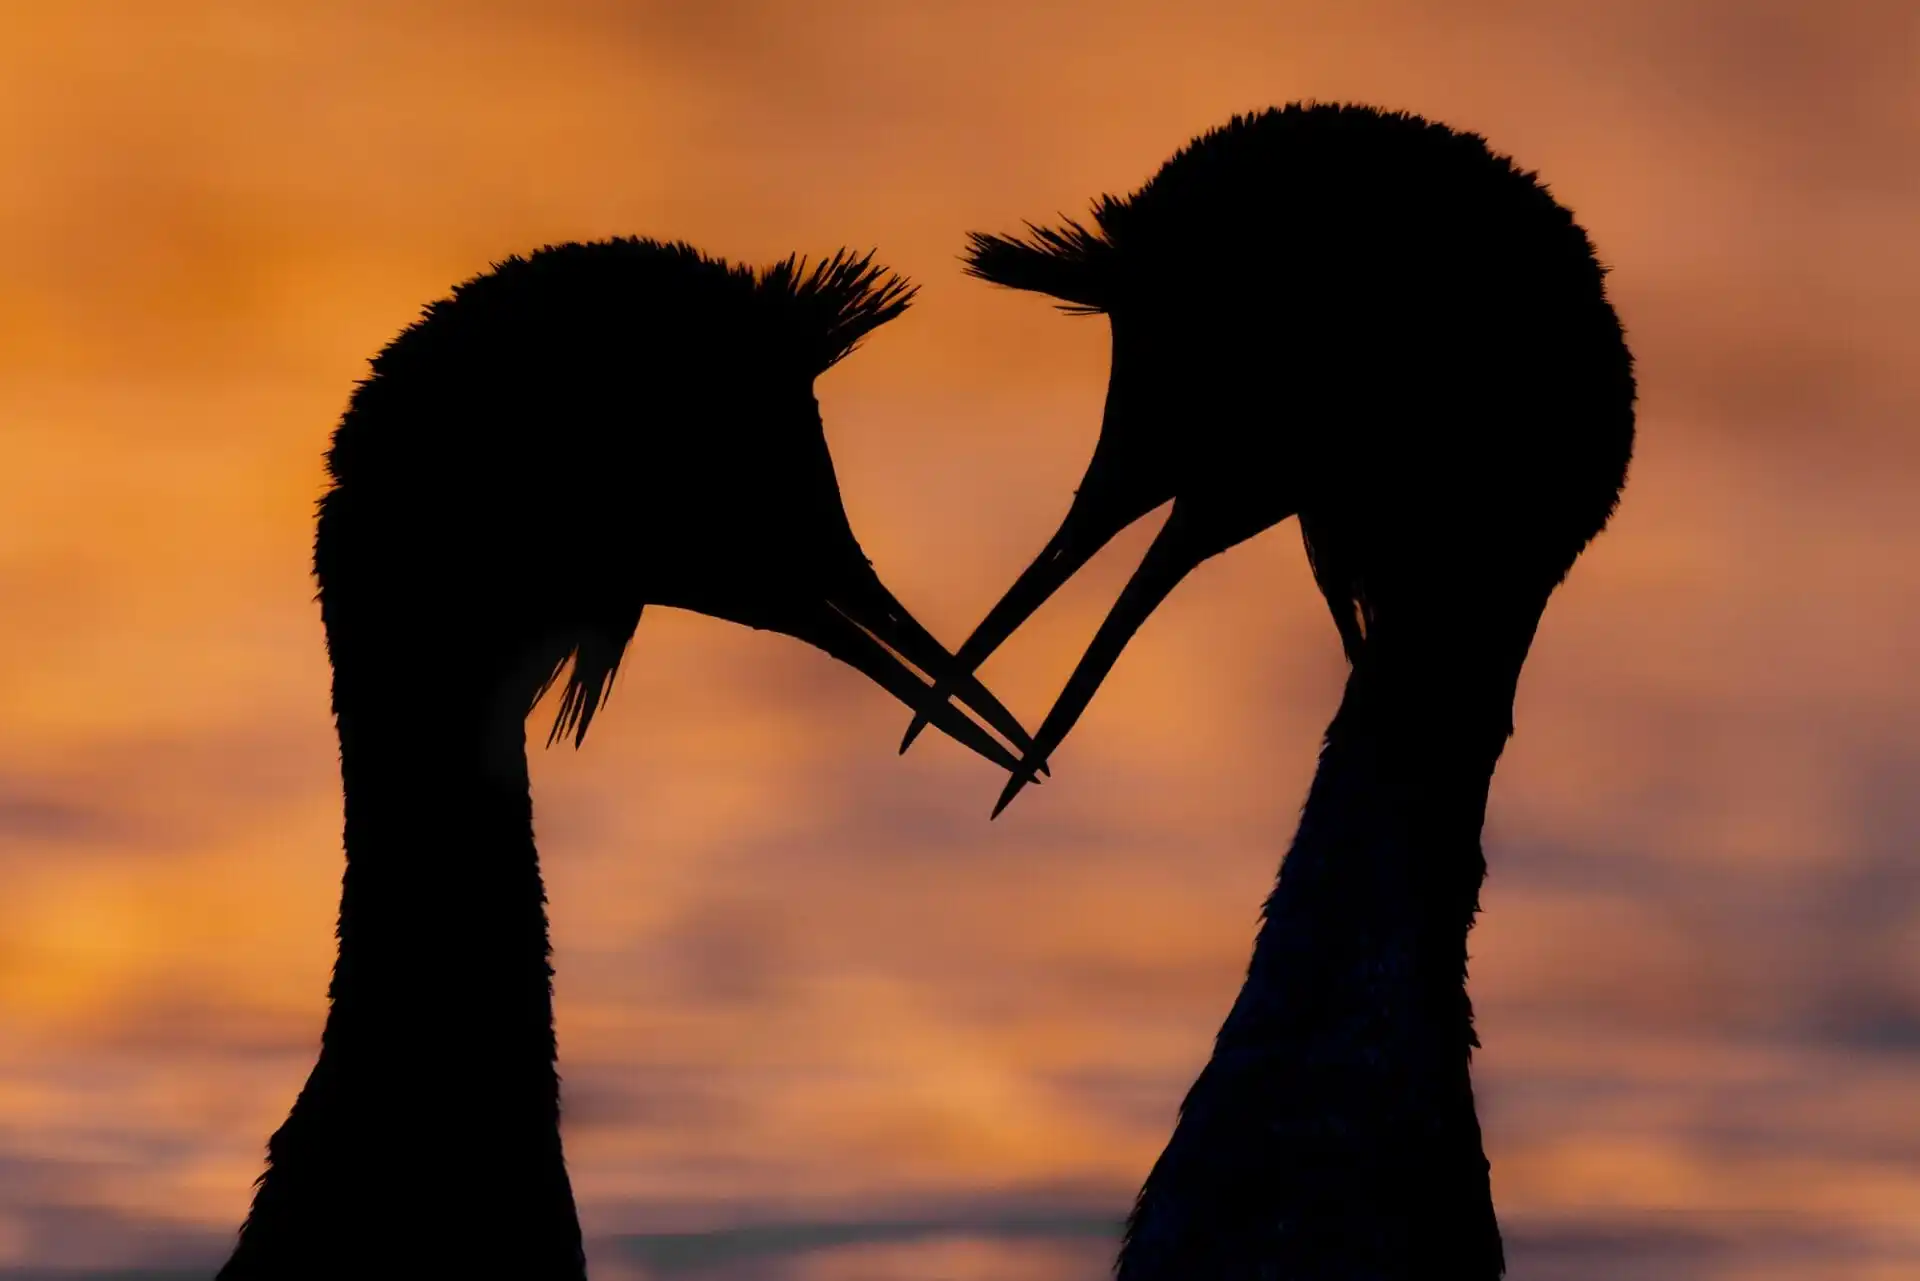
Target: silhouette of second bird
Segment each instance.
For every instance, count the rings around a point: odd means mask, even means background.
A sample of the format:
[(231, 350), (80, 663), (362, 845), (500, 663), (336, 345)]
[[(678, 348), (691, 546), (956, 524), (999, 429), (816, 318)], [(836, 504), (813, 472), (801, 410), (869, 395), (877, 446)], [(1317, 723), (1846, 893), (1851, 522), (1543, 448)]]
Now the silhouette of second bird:
[(759, 272), (708, 258), (684, 245), (628, 239), (554, 247), (503, 263), (433, 306), (378, 356), (334, 435), (314, 548), (345, 790), (345, 863), (331, 1004), (318, 1063), (278, 1133), (224, 1281), (444, 1277), (576, 1281), (585, 1275), (581, 1236), (560, 1142), (548, 938), (530, 802), (523, 721), (546, 689), (566, 677), (553, 737), (584, 738), (647, 603), (669, 605), (797, 637), (851, 665), (987, 758), (1012, 769), (1013, 754), (908, 667), (938, 679), (1017, 748), (1032, 745), (1020, 725), (919, 626), (873, 573), (845, 517), (812, 386), (816, 377), (909, 304), (907, 284), (845, 251), (810, 268), (794, 258)]
[[(970, 672), (1120, 529), (1169, 502), (1168, 518), (1038, 732), (1029, 767), (1060, 745), (1137, 628), (1201, 561), (1295, 515), (1352, 669), (1295, 837), (1265, 910), (1246, 980), (1133, 1211), (1117, 1270), (1121, 1281), (1488, 1281), (1504, 1267), (1469, 1075), (1473, 1033), (1465, 948), (1486, 866), (1479, 840), (1493, 769), (1510, 732), (1516, 681), (1547, 599), (1615, 508), (1635, 432), (1633, 365), (1588, 236), (1542, 184), (1470, 133), (1370, 107), (1295, 105), (1237, 118), (1184, 147), (1137, 193), (1096, 201), (1091, 221), (971, 239), (971, 273), (1110, 320), (1110, 383), (1098, 445), (1060, 530), (958, 651)], [(1032, 775), (1011, 777), (996, 815)]]

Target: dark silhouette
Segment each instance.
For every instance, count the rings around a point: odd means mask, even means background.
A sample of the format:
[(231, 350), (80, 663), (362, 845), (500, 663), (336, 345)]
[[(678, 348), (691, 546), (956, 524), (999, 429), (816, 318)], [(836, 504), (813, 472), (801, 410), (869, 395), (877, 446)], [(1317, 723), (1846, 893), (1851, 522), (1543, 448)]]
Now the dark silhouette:
[[(1548, 597), (1614, 509), (1632, 448), (1634, 387), (1631, 360), (1587, 235), (1541, 185), (1474, 135), (1360, 106), (1292, 106), (1241, 118), (1192, 142), (1131, 197), (1099, 199), (1090, 224), (1033, 229), (1027, 239), (973, 235), (970, 272), (1111, 319), (1113, 358), (1102, 435), (1060, 531), (957, 653), (970, 672), (1119, 529), (1171, 500), (1170, 516), (1037, 734), (1029, 762), (1041, 762), (1063, 739), (1137, 627), (1197, 563), (1297, 514), (1314, 574), (1330, 606), (1352, 670), (1294, 841), (1266, 907), (1246, 981), (1132, 1214), (1117, 1271), (1123, 1281), (1494, 1279), (1504, 1268), (1468, 1071), (1474, 1036), (1464, 949), (1485, 869), (1479, 840), (1491, 775), (1508, 735), (1518, 674)], [(1003, 808), (1030, 775), (1018, 773), (1000, 799)]]
[(317, 1067), (269, 1148), (269, 1166), (222, 1279), (492, 1277), (545, 1281), (584, 1277), (581, 1236), (562, 1155), (544, 896), (532, 831), (524, 721), (535, 700), (570, 668), (552, 735), (583, 739), (647, 602), (670, 605), (798, 637), (857, 668), (987, 758), (1012, 769), (1014, 756), (900, 661), (944, 682), (1018, 748), (1032, 745), (1015, 721), (916, 623), (873, 574), (846, 520), (812, 389), (813, 379), (909, 304), (905, 282), (844, 251), (810, 269), (794, 258), (759, 273), (707, 258), (685, 245), (625, 239), (555, 247), (506, 261), (433, 305), (377, 357), (333, 437), (314, 550), (345, 785), (346, 862), (330, 1008)]

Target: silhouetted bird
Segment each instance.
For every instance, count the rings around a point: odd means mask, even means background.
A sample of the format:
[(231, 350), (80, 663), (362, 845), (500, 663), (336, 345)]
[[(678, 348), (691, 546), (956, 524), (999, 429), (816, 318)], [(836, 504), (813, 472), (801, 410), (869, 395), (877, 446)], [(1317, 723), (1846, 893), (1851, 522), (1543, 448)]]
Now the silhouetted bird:
[[(377, 357), (333, 437), (314, 548), (345, 787), (345, 872), (329, 1015), (317, 1066), (269, 1149), (269, 1164), (223, 1279), (491, 1277), (546, 1281), (584, 1276), (581, 1237), (560, 1143), (547, 929), (531, 816), (523, 721), (536, 700), (571, 666), (551, 736), (584, 737), (647, 602), (673, 606), (795, 636), (854, 666), (914, 708), (930, 708), (931, 690), (900, 659), (933, 676), (966, 679), (874, 575), (846, 520), (812, 388), (814, 378), (909, 304), (909, 286), (845, 251), (811, 268), (793, 258), (756, 274), (676, 244), (624, 239), (554, 247), (504, 262), (433, 305)], [(1013, 754), (943, 699), (934, 723), (1008, 769)], [(1019, 747), (1031, 741), (983, 688), (947, 684)]]
[(1632, 449), (1635, 391), (1630, 357), (1587, 235), (1536, 180), (1470, 134), (1368, 107), (1295, 105), (1237, 119), (1191, 142), (1132, 197), (1099, 199), (1090, 224), (1031, 229), (1030, 237), (972, 236), (970, 272), (1110, 319), (1113, 356), (1102, 436), (1062, 528), (957, 654), (969, 672), (1117, 531), (1171, 500), (1167, 521), (1040, 729), (1031, 761), (1042, 761), (1063, 739), (1137, 627), (1197, 563), (1295, 514), (1314, 570), (1352, 667), (1295, 839), (1265, 910), (1247, 979), (1134, 1210), (1117, 1270), (1122, 1281), (1493, 1279), (1504, 1267), (1468, 1071), (1475, 1036), (1465, 984), (1466, 942), (1485, 869), (1479, 838), (1492, 772), (1508, 735), (1518, 673), (1549, 595), (1613, 511)]

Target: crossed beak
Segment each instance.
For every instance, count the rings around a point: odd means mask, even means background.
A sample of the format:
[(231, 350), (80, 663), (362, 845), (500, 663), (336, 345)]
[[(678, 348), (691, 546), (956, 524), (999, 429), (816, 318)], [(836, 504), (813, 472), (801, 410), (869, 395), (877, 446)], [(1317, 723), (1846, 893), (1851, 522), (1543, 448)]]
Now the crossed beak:
[[(916, 712), (916, 724), (930, 723), (984, 758), (1011, 772), (1023, 768), (1006, 744), (1029, 757), (1034, 743), (1020, 722), (907, 611), (861, 557), (834, 576), (834, 585), (816, 598), (797, 603), (790, 599), (770, 609), (713, 611), (753, 626), (794, 636), (861, 672)], [(949, 701), (955, 698), (1006, 739), (1005, 745)]]
[[(1239, 519), (1219, 503), (1175, 495), (1167, 481), (1141, 482), (1142, 469), (1115, 467), (1105, 447), (1097, 452), (1061, 528), (957, 651), (956, 666), (971, 674), (1093, 556), (1125, 528), (1172, 499), (1173, 509), (1143, 560), (1116, 601), (1011, 776), (992, 812), (996, 818), (1023, 788), (1047, 770), (1046, 761), (1071, 730), (1132, 637), (1164, 599), (1198, 564), (1276, 522)], [(923, 716), (911, 724), (899, 748), (904, 753), (928, 722)]]

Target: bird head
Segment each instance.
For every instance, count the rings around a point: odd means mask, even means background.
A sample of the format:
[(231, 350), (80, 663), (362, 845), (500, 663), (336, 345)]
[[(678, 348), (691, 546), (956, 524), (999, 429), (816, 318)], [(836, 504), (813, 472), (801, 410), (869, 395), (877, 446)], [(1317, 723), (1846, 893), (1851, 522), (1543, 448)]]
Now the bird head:
[[(1477, 139), (1412, 117), (1347, 107), (1287, 108), (1237, 120), (1191, 143), (1134, 196), (1097, 200), (1090, 222), (1033, 227), (1025, 237), (973, 234), (966, 262), (970, 275), (1057, 298), (1069, 312), (1109, 317), (1113, 353), (1101, 435), (1061, 528), (956, 654), (971, 672), (1116, 533), (1168, 503), (1168, 518), (1042, 725), (1026, 764), (1036, 768), (1065, 737), (1132, 636), (1179, 582), (1204, 560), (1297, 515), (1312, 566), (1350, 660), (1361, 665), (1381, 634), (1464, 614), (1486, 624), (1516, 666), (1546, 597), (1613, 511), (1631, 447), (1633, 386), (1630, 360), (1586, 235), (1535, 181)], [(996, 815), (1031, 774), (1011, 778)]]
[(552, 738), (584, 739), (647, 604), (676, 607), (798, 638), (853, 666), (975, 752), (1013, 769), (1010, 751), (948, 700), (947, 690), (1021, 750), (1031, 741), (1015, 719), (904, 608), (874, 572), (847, 522), (813, 389), (814, 379), (908, 305), (913, 289), (866, 258), (842, 252), (811, 266), (794, 257), (759, 272), (709, 258), (684, 245), (626, 239), (552, 247), (503, 262), (436, 304), (377, 357), (334, 437), (316, 547), (316, 567), (336, 670), (379, 665), (372, 648), (408, 650), (410, 668), (482, 683), (514, 728), (547, 688), (566, 677)]

